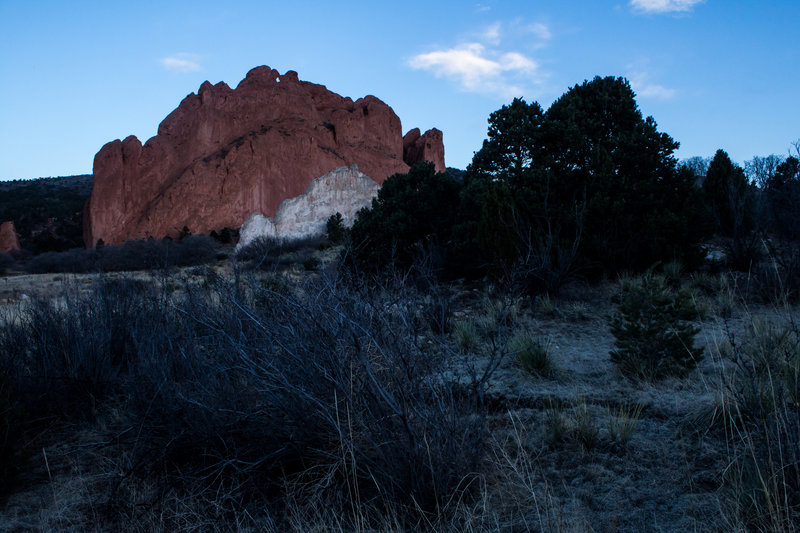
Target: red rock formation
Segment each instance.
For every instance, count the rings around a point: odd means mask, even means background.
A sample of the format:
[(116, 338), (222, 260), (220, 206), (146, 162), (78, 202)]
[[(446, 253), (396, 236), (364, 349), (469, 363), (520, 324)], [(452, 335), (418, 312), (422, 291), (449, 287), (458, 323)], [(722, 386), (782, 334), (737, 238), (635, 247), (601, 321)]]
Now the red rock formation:
[(0, 224), (0, 252), (7, 252), (20, 249), (20, 246), (15, 226), (12, 220)]
[(443, 135), (441, 131), (435, 128), (428, 131), (421, 135), (419, 128), (414, 128), (407, 133), (403, 139), (403, 159), (410, 166), (421, 161), (429, 161), (434, 162), (436, 172), (442, 172), (446, 170), (444, 163), (444, 158)]
[(91, 247), (101, 238), (108, 244), (121, 242), (130, 238), (176, 236), (185, 225), (194, 233), (205, 233), (225, 227), (239, 227), (253, 211), (272, 217), (282, 200), (302, 194), (312, 180), (335, 168), (357, 164), (362, 172), (380, 183), (391, 174), (408, 171), (408, 163), (430, 158), (438, 169), (445, 170), (441, 132), (432, 130), (415, 140), (407, 161), (400, 120), (388, 105), (372, 95), (354, 101), (335, 94), (323, 86), (299, 80), (293, 70), (282, 75), (266, 66), (253, 68), (234, 90), (223, 83), (202, 85), (197, 94), (191, 93), (159, 126), (157, 135), (143, 144), (134, 136), (106, 144), (94, 158), (94, 188), (84, 214), (84, 242)]

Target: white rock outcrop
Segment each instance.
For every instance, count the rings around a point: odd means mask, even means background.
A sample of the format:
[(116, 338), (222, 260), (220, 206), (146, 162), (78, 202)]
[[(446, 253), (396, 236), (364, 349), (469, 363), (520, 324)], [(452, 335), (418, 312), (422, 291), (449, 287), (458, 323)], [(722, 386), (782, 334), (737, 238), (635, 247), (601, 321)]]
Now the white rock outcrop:
[(267, 218), (261, 213), (252, 213), (241, 227), (239, 244), (237, 250), (262, 237), (274, 238), (283, 240), (303, 238), (322, 235), (326, 232), (326, 223), (330, 216), (338, 212), (342, 215), (345, 225), (350, 227), (358, 210), (369, 205), (378, 192), (379, 184), (358, 170), (357, 164), (349, 167), (339, 167), (312, 181), (304, 194), (282, 201), (274, 218)]

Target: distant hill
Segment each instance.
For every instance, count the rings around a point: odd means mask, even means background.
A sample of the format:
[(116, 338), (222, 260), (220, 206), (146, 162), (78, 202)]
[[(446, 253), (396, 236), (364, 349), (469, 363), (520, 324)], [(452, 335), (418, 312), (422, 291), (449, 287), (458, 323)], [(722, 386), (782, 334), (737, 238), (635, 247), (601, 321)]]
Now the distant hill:
[(60, 251), (83, 246), (82, 231), (82, 216), (83, 206), (91, 194), (93, 179), (92, 175), (78, 175), (74, 176), (42, 178), (31, 180), (0, 181), (0, 222), (12, 220), (16, 226), (22, 248), (37, 253), (48, 251)]
[(451, 167), (447, 167), (445, 173), (449, 176), (454, 180), (460, 183), (463, 183), (465, 174), (466, 176), (466, 171), (456, 168)]

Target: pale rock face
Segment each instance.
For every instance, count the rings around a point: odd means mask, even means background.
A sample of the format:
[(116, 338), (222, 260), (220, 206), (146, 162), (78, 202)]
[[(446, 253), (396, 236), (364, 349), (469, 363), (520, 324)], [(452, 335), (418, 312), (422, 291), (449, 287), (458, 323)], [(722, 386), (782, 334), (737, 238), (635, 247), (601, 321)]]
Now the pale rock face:
[(239, 242), (236, 248), (237, 251), (259, 238), (277, 238), (277, 233), (273, 219), (265, 217), (262, 213), (252, 213), (243, 224), (240, 230)]
[(304, 194), (284, 200), (279, 207), (274, 218), (268, 218), (260, 213), (253, 213), (241, 227), (238, 250), (260, 237), (283, 239), (298, 239), (325, 234), (328, 217), (337, 213), (341, 213), (345, 225), (350, 227), (358, 210), (369, 205), (378, 192), (379, 184), (359, 171), (357, 164), (349, 167), (339, 167), (312, 181)]

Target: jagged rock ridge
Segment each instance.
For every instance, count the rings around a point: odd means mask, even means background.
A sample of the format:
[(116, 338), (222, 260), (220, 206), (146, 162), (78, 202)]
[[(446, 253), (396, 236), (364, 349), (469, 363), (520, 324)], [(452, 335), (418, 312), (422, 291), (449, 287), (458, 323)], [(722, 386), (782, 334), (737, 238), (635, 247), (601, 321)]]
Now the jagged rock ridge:
[(313, 181), (304, 194), (283, 201), (273, 218), (268, 218), (259, 213), (252, 214), (241, 227), (238, 249), (261, 237), (281, 239), (297, 239), (325, 234), (328, 217), (337, 213), (341, 213), (345, 226), (350, 226), (358, 210), (369, 205), (378, 192), (379, 184), (358, 170), (358, 165), (348, 167), (340, 167)]
[(197, 94), (192, 93), (160, 124), (157, 135), (142, 145), (136, 137), (112, 141), (100, 150), (94, 159), (94, 187), (84, 213), (84, 242), (91, 247), (101, 238), (107, 243), (118, 243), (130, 238), (176, 236), (185, 225), (195, 234), (239, 226), (255, 211), (273, 217), (283, 199), (300, 196), (314, 179), (335, 168), (357, 164), (362, 172), (379, 183), (394, 173), (407, 171), (410, 165), (422, 160), (432, 161), (438, 170), (445, 170), (441, 131), (433, 129), (420, 136), (418, 130), (411, 130), (404, 140), (399, 119), (389, 106), (372, 95), (354, 101), (331, 92), (323, 86), (300, 80), (293, 70), (281, 76), (277, 71), (264, 66), (252, 69), (234, 90), (223, 83), (202, 85)]

